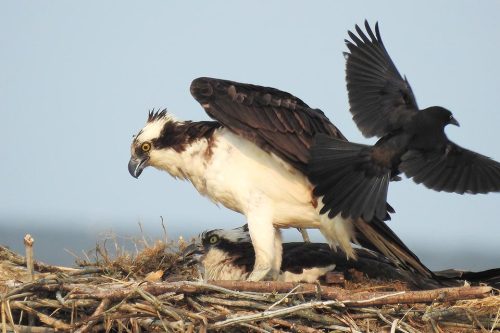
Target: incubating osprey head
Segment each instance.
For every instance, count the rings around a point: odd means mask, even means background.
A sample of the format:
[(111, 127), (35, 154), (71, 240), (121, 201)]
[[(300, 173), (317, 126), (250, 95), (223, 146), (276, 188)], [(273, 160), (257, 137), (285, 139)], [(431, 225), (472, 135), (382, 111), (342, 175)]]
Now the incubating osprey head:
[(186, 261), (198, 264), (203, 276), (205, 280), (242, 280), (246, 279), (252, 270), (255, 262), (255, 254), (248, 231), (248, 225), (237, 228), (228, 230), (217, 229), (206, 231), (200, 234), (195, 242), (187, 247), (183, 252), (184, 257)]
[(206, 254), (213, 250), (222, 250), (232, 252), (236, 251), (240, 252), (241, 248), (241, 244), (251, 242), (247, 224), (237, 228), (226, 230), (220, 229), (208, 230), (203, 232), (197, 237), (196, 241), (187, 248), (183, 253), (188, 256), (193, 254), (198, 255)]

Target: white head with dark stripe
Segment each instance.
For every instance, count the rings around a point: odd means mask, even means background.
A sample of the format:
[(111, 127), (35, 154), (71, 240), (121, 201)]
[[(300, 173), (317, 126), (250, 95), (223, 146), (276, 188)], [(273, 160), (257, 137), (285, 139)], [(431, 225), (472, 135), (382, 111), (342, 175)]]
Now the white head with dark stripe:
[(185, 177), (185, 172), (186, 164), (190, 164), (190, 161), (183, 161), (180, 155), (186, 150), (198, 139), (205, 138), (213, 134), (213, 130), (218, 126), (209, 122), (203, 122), (204, 127), (200, 130), (201, 122), (179, 121), (164, 109), (160, 111), (150, 111), (146, 125), (139, 132), (134, 138), (131, 147), (131, 157), (128, 166), (129, 172), (133, 177), (138, 178), (145, 167), (152, 166), (158, 169), (167, 171), (175, 177)]
[(165, 158), (165, 150), (172, 148), (177, 148), (178, 144), (178, 133), (174, 130), (181, 124), (176, 119), (165, 110), (160, 111), (150, 111), (148, 117), (146, 125), (134, 137), (131, 147), (131, 157), (128, 166), (129, 172), (133, 177), (138, 178), (146, 166), (159, 166)]
[(199, 235), (196, 242), (187, 247), (184, 251), (185, 259), (199, 264), (200, 268), (203, 272), (203, 276), (207, 280), (215, 279), (220, 280), (245, 280), (252, 270), (255, 262), (255, 254), (248, 231), (248, 225), (237, 228), (228, 230), (218, 229), (206, 231)]

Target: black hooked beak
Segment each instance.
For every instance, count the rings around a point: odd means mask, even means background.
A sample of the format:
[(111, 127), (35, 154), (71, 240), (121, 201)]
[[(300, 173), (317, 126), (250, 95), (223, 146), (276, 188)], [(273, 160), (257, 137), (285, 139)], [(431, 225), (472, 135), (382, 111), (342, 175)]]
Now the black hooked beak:
[(134, 178), (138, 178), (146, 166), (149, 159), (149, 157), (144, 157), (140, 158), (132, 156), (128, 164), (128, 168), (129, 172)]
[(449, 125), (450, 124), (460, 127), (459, 122), (452, 116), (451, 116), (449, 121)]
[(198, 263), (198, 262), (200, 258), (204, 253), (204, 249), (202, 244), (197, 242), (196, 243), (192, 243), (185, 248), (181, 253), (182, 257), (182, 261), (189, 265)]

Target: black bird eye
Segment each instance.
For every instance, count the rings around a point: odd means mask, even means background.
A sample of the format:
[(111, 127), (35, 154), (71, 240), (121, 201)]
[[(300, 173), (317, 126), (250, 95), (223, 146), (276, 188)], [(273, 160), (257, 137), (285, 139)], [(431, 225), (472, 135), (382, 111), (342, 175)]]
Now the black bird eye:
[(209, 240), (210, 245), (211, 244), (214, 244), (218, 242), (218, 236), (214, 235), (215, 236), (211, 236)]
[(141, 145), (141, 149), (145, 152), (149, 152), (151, 148), (151, 144), (149, 142), (145, 142)]

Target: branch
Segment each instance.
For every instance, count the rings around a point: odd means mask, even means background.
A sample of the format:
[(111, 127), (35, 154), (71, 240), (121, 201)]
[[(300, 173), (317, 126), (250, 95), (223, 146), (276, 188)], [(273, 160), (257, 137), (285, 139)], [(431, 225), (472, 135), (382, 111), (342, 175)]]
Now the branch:
[[(387, 292), (353, 292), (340, 288), (332, 286), (318, 286), (314, 284), (303, 284), (297, 289), (297, 293), (308, 294), (314, 294), (319, 290), (322, 299), (337, 300), (352, 307), (361, 306), (368, 306), (394, 304), (425, 303), (430, 303), (436, 301), (442, 302), (486, 297), (490, 295), (492, 288), (487, 286), (475, 287), (458, 287), (419, 291)], [(238, 281), (210, 281), (210, 283), (227, 289), (242, 291), (248, 291), (270, 293), (275, 292), (284, 293), (298, 286), (296, 283), (282, 282), (260, 282)]]

